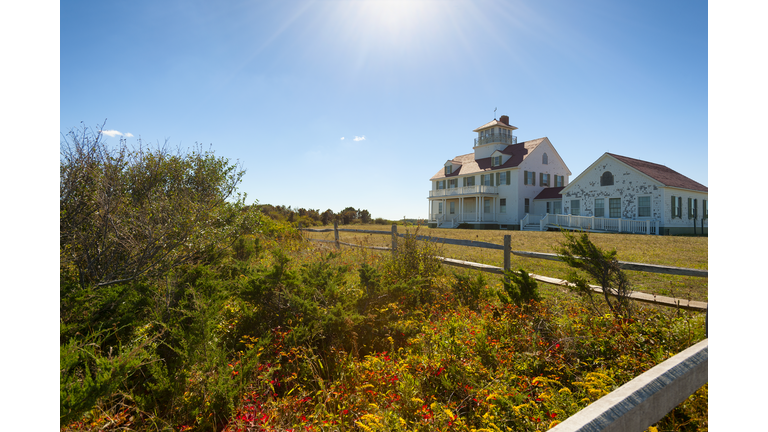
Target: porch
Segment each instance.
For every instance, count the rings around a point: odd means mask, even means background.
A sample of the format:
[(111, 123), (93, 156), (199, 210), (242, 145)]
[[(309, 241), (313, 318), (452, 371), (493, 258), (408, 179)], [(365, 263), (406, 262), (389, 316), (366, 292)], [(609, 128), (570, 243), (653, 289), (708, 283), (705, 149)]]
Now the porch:
[(609, 218), (589, 216), (581, 216), (558, 214), (545, 214), (544, 216), (527, 214), (521, 221), (521, 227), (535, 225), (537, 222), (540, 231), (545, 231), (549, 228), (555, 228), (572, 229), (593, 232), (628, 233), (656, 235), (661, 235), (660, 221), (656, 220), (639, 220), (615, 218)]
[(481, 194), (473, 196), (456, 196), (440, 198), (431, 197), (430, 202), (428, 222), (439, 228), (455, 228), (463, 223), (467, 223), (471, 225), (496, 225), (507, 222), (501, 222), (499, 216), (506, 216), (503, 207), (499, 205), (498, 198), (492, 195)]

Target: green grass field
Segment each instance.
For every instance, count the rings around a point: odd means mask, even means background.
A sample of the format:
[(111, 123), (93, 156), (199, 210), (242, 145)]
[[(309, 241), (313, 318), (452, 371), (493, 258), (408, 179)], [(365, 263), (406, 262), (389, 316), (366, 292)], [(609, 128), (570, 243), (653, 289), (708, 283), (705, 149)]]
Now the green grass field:
[[(708, 269), (708, 237), (657, 236), (626, 234), (608, 234), (592, 233), (589, 238), (602, 249), (616, 249), (619, 260), (633, 262), (699, 269)], [(553, 253), (553, 248), (564, 238), (561, 232), (530, 232), (503, 230), (469, 230), (398, 226), (398, 233), (414, 233), (434, 237), (480, 241), (502, 245), (504, 235), (511, 235), (511, 247), (513, 251), (523, 251)], [(635, 291), (672, 297), (687, 300), (708, 301), (708, 283), (707, 278), (658, 274), (633, 271), (627, 271)], [(503, 253), (497, 250), (449, 245), (438, 245), (440, 256), (503, 267)], [(531, 273), (563, 279), (571, 271), (565, 264), (547, 260), (521, 257), (512, 255), (512, 269), (522, 268)], [(391, 238), (387, 235), (364, 234), (347, 232), (340, 232), (340, 241), (368, 246), (391, 246)], [(338, 228), (350, 229), (380, 230), (388, 233), (392, 230), (390, 225), (345, 225)], [(305, 233), (307, 238), (333, 240), (333, 232), (325, 233)], [(562, 291), (562, 288), (542, 285), (542, 289)]]

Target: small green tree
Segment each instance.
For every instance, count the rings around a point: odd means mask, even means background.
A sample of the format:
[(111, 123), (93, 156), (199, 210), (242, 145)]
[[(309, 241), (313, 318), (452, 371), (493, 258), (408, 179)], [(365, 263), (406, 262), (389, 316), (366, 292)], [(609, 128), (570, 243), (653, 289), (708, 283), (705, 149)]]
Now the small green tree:
[[(597, 308), (592, 296), (593, 292), (589, 285), (587, 277), (591, 278), (602, 288), (603, 296), (607, 305), (614, 314), (627, 317), (631, 317), (631, 306), (630, 295), (632, 291), (629, 280), (621, 268), (616, 257), (617, 253), (615, 249), (605, 251), (592, 243), (586, 231), (576, 234), (563, 230), (564, 240), (554, 248), (562, 260), (571, 267), (586, 273), (586, 277), (574, 271), (567, 278), (573, 289), (589, 300), (593, 310), (597, 313)], [(612, 301), (611, 297), (616, 297)]]
[(527, 304), (532, 301), (537, 301), (541, 300), (538, 290), (538, 285), (535, 279), (530, 276), (528, 272), (523, 269), (516, 271), (505, 272), (505, 276), (503, 283), (504, 292), (497, 292), (498, 296), (502, 303), (507, 304), (513, 303), (519, 306)]

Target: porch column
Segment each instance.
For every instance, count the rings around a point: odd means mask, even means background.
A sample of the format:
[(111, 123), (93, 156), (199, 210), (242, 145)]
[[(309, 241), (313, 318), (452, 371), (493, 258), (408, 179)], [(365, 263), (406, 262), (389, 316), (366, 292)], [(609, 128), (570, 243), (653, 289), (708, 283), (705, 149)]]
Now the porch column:
[(448, 218), (447, 198), (446, 200), (446, 198), (443, 198), (442, 203), (443, 201), (443, 219), (444, 223)]
[(484, 197), (480, 197), (482, 198), (479, 200), (480, 214), (479, 222), (484, 222)]

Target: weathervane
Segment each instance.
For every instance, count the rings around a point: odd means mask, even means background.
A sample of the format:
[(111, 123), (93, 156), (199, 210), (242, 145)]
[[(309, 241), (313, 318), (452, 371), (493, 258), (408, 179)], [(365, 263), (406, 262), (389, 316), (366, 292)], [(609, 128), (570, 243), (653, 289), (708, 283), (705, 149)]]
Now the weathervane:
[(494, 121), (496, 118), (496, 113), (497, 107), (495, 107), (494, 112)]

